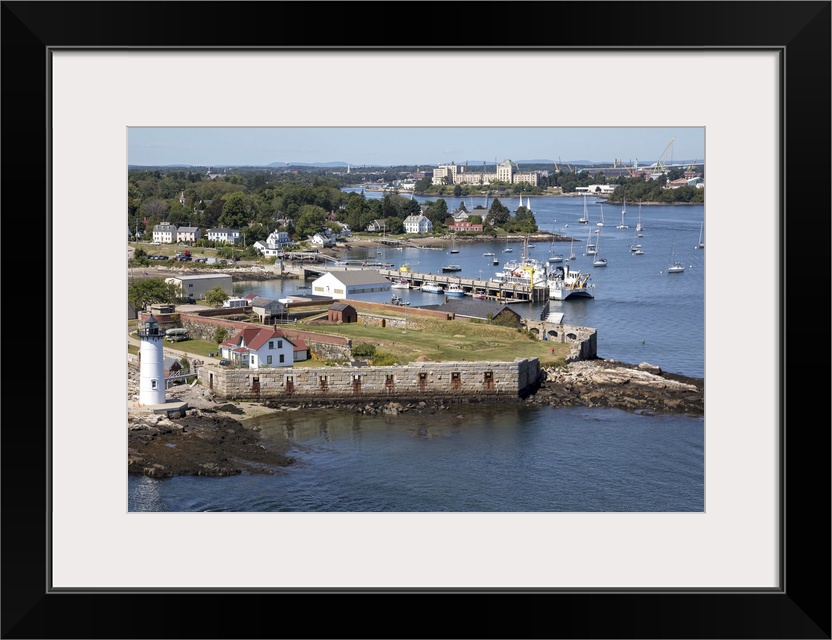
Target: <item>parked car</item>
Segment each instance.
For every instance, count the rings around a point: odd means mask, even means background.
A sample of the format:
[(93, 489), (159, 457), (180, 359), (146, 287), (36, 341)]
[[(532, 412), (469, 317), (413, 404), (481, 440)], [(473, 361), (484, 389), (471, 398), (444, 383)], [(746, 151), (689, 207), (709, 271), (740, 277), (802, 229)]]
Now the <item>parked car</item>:
[(219, 365), (222, 366), (230, 366), (231, 364), (230, 360), (225, 359), (221, 359), (219, 362)]

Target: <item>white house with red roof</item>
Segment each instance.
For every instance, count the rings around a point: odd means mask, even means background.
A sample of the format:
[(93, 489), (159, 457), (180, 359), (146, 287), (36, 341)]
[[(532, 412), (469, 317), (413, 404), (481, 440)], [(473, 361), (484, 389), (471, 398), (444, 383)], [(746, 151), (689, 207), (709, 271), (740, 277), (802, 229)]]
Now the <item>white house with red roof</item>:
[(292, 367), (295, 360), (295, 344), (287, 338), (283, 331), (272, 328), (251, 327), (244, 329), (233, 337), (219, 344), (220, 357), (230, 360), (233, 366), (244, 368), (265, 368)]

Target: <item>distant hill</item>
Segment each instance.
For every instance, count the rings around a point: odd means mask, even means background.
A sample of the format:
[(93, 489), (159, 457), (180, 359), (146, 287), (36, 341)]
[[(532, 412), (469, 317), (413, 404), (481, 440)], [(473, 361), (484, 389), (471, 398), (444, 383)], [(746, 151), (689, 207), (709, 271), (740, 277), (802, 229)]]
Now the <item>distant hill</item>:
[(333, 162), (315, 162), (311, 163), (305, 162), (273, 162), (265, 166), (273, 168), (280, 168), (288, 166), (299, 166), (323, 168), (334, 167), (346, 167), (351, 166), (346, 162), (340, 162), (337, 161)]

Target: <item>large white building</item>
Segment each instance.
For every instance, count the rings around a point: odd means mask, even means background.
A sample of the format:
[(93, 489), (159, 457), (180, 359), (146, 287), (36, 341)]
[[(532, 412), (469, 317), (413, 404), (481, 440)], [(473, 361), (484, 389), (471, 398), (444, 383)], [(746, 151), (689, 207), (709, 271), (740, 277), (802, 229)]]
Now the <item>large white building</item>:
[(432, 222), (427, 217), (420, 213), (419, 215), (411, 215), (406, 217), (403, 222), (404, 228), (406, 233), (429, 233), (432, 229)]
[(152, 234), (153, 240), (154, 242), (167, 243), (172, 243), (176, 241), (177, 235), (177, 227), (166, 222), (161, 222), (163, 223), (154, 226)]
[(241, 238), (241, 232), (236, 229), (220, 228), (208, 229), (207, 236), (208, 240), (216, 242), (221, 242), (229, 244), (235, 244), (239, 242)]
[(328, 296), (334, 299), (344, 299), (352, 295), (391, 290), (391, 282), (376, 270), (350, 270), (341, 272), (327, 272), (312, 282), (312, 291), (314, 295)]
[(203, 298), (205, 293), (217, 286), (221, 287), (229, 296), (233, 293), (232, 284), (232, 276), (228, 274), (201, 274), (199, 275), (182, 275), (171, 277), (165, 279), (166, 283), (173, 284), (180, 288), (182, 297), (192, 298), (195, 300)]
[(461, 184), (480, 184), (487, 185), (495, 181), (500, 181), (510, 184), (526, 183), (537, 186), (541, 177), (547, 173), (539, 170), (527, 172), (521, 172), (515, 163), (510, 160), (505, 160), (496, 167), (495, 172), (479, 171), (469, 171), (468, 165), (440, 165), (433, 170), (432, 185), (446, 184), (450, 185)]

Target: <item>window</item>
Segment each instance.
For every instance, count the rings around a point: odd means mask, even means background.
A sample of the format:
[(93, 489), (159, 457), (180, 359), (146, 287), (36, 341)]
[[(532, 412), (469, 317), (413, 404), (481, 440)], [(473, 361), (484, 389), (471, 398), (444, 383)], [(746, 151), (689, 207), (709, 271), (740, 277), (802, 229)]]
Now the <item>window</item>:
[[(285, 356), (283, 355), (285, 354), (280, 354), (279, 357), (279, 361), (280, 363), (284, 363)], [(271, 356), (269, 356), (270, 361), (271, 360)]]
[(271, 365), (272, 363), (272, 355), (267, 355), (266, 362), (267, 364)]
[(283, 347), (282, 340), (278, 340), (277, 343), (278, 348), (282, 348)]
[(156, 390), (158, 387), (158, 380), (156, 379), (152, 379), (151, 382), (151, 388), (152, 390)]
[(275, 349), (274, 348), (274, 341), (269, 341), (268, 345), (268, 349), (271, 350)]

